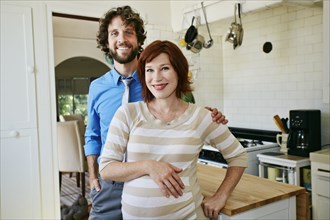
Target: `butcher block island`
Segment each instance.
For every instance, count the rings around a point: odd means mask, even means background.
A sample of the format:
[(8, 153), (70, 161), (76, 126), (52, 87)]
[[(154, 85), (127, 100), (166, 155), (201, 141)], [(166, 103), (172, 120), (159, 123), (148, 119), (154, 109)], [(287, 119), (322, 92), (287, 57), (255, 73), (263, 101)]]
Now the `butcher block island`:
[[(305, 188), (283, 183), (273, 181), (248, 174), (244, 174), (230, 197), (226, 205), (222, 210), (218, 219), (282, 219), (309, 219), (309, 198)], [(226, 169), (202, 164), (198, 164), (197, 167), (198, 177), (203, 196), (208, 196), (213, 195), (224, 178), (226, 173)]]

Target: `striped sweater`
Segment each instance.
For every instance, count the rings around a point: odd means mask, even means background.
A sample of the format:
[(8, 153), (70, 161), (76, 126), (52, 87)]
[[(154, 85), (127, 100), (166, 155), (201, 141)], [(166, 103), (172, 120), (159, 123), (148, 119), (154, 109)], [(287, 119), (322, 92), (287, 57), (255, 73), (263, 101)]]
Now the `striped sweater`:
[(218, 124), (213, 122), (209, 111), (191, 103), (183, 114), (169, 123), (160, 121), (153, 116), (149, 111), (145, 102), (136, 102), (124, 105), (119, 108), (114, 117), (109, 128), (106, 142), (101, 156), (100, 165), (100, 171), (106, 166), (113, 161), (123, 161), (125, 153), (127, 152), (127, 162), (133, 162), (143, 160), (154, 160), (167, 162), (184, 170), (178, 174), (185, 185), (184, 193), (182, 197), (176, 198), (172, 196), (168, 198), (163, 196), (157, 184), (148, 176), (143, 176), (133, 180), (125, 182), (122, 197), (122, 211), (124, 219), (204, 219), (205, 217), (201, 208), (201, 204), (203, 198), (197, 178), (197, 162), (199, 154), (204, 144), (210, 145), (218, 149), (227, 161), (229, 166), (236, 166), (247, 167), (246, 152), (239, 142), (230, 132), (226, 125)]

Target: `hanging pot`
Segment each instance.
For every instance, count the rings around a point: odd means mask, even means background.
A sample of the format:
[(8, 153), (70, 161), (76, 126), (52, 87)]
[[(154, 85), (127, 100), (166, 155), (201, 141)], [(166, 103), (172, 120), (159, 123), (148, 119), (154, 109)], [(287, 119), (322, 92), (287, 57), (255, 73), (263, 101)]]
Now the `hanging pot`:
[[(243, 30), (241, 18), (241, 8), (240, 3), (236, 4), (235, 3), (235, 7), (234, 14), (235, 20), (232, 24), (231, 22), (231, 27), (230, 27), (227, 35), (225, 40), (233, 44), (233, 46), (234, 50), (237, 46), (241, 46), (243, 39), (244, 30)], [(241, 23), (237, 23), (236, 18), (236, 11), (238, 7), (238, 14), (240, 22)]]
[(187, 44), (186, 48), (187, 50), (191, 50), (193, 53), (197, 53), (201, 51), (203, 47), (205, 41), (203, 36), (199, 35), (197, 35), (197, 36), (192, 42)]
[(197, 29), (193, 24), (195, 17), (193, 17), (191, 26), (189, 27), (185, 35), (185, 40), (187, 44), (186, 47), (187, 50), (191, 50), (194, 53), (198, 53), (203, 47), (205, 41), (203, 36), (199, 35)]

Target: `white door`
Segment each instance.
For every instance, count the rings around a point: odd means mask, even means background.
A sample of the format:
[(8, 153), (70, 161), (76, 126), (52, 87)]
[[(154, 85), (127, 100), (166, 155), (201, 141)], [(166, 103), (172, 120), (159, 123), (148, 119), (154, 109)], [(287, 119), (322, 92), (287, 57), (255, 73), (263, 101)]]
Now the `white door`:
[(34, 67), (32, 8), (24, 6), (14, 6), (1, 4), (1, 144), (0, 148), (1, 162), (1, 182), (0, 219), (39, 219), (41, 215), (39, 166), (38, 137), (36, 117), (36, 95)]

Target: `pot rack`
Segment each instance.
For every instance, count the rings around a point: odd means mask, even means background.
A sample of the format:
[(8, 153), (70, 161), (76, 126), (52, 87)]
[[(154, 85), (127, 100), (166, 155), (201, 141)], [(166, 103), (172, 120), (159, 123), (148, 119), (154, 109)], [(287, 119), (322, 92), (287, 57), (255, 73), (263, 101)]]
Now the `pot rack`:
[(201, 2), (202, 11), (204, 16), (205, 21), (209, 37), (209, 41), (205, 41), (203, 36), (198, 34), (198, 30), (197, 25), (195, 26), (193, 25), (195, 18), (195, 16), (193, 16), (191, 25), (188, 29), (185, 35), (186, 49), (191, 51), (194, 53), (199, 53), (202, 48), (206, 48), (206, 49), (210, 48), (213, 44), (213, 40), (210, 32), (209, 25), (207, 19), (206, 13), (204, 5), (204, 2)]

